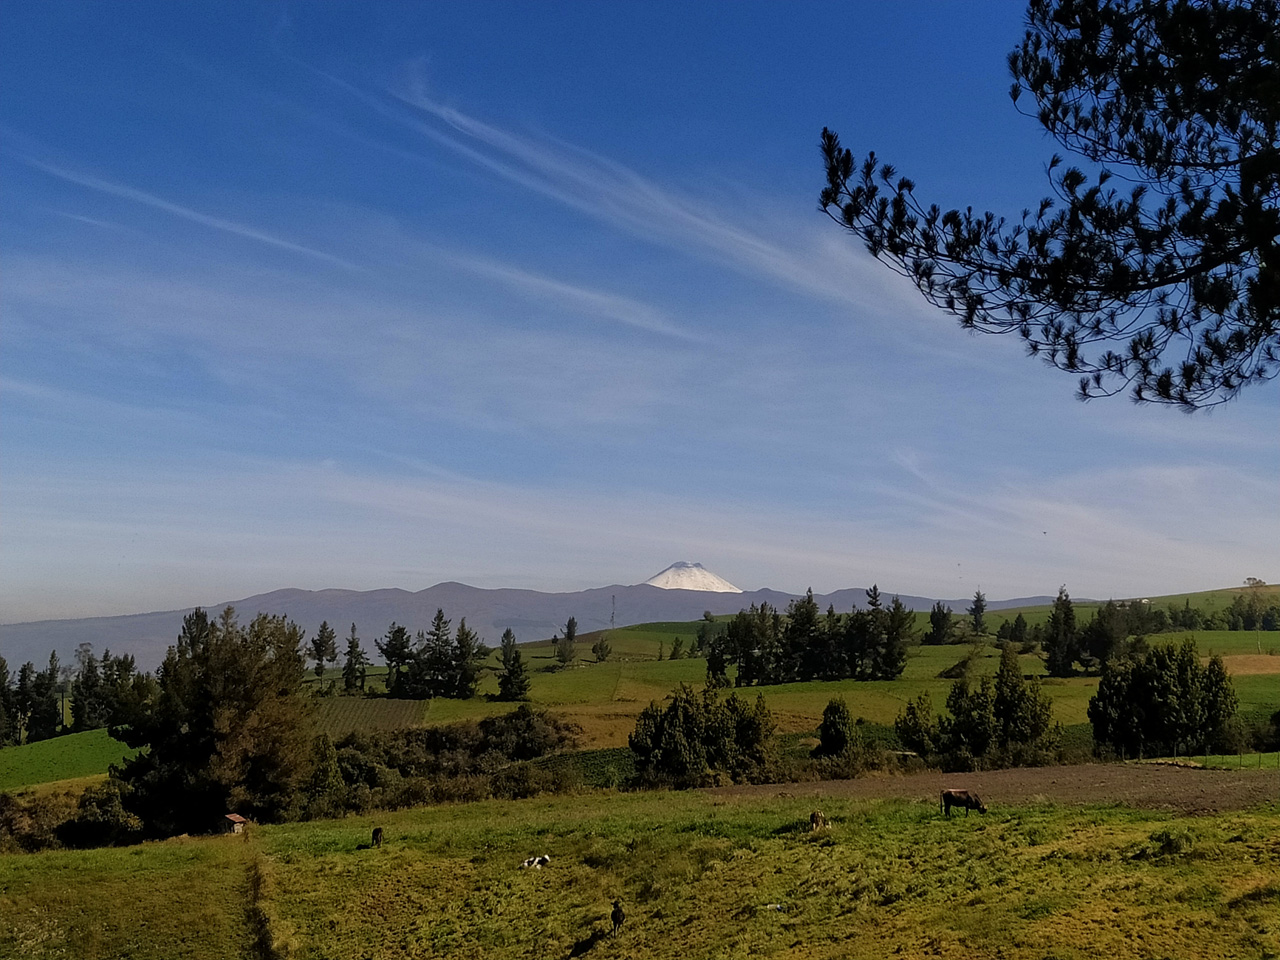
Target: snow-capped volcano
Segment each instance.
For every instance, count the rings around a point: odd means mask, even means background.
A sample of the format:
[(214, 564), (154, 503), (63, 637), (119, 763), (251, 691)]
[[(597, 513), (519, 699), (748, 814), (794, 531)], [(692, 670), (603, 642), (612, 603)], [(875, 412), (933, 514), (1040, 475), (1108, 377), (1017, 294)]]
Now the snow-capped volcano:
[(643, 583), (663, 589), (672, 589), (727, 593), (742, 593), (743, 591), (727, 581), (706, 569), (699, 563), (681, 561), (675, 563)]

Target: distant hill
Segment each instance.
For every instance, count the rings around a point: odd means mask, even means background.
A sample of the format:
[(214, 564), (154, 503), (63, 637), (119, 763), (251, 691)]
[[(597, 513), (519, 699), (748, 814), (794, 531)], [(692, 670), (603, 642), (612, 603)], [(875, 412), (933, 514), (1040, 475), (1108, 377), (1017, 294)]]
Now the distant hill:
[[(463, 618), (493, 646), (506, 628), (511, 628), (521, 642), (550, 638), (571, 616), (577, 619), (580, 633), (608, 627), (616, 603), (616, 627), (656, 621), (686, 621), (700, 618), (704, 611), (726, 615), (764, 601), (783, 610), (795, 595), (767, 589), (737, 593), (662, 588), (644, 584), (630, 586), (614, 585), (571, 593), (551, 593), (514, 589), (484, 589), (447, 581), (414, 593), (397, 588), (364, 591), (284, 589), (242, 599), (208, 604), (205, 608), (215, 612), (228, 605), (235, 606), (243, 623), (258, 613), (285, 614), (312, 633), (327, 619), (342, 639), (353, 621), (368, 653), (376, 657), (374, 639), (382, 637), (393, 620), (414, 632), (427, 628), (438, 607), (455, 625)], [(160, 663), (168, 646), (175, 642), (188, 609), (122, 616), (42, 621), (0, 625), (0, 651), (13, 669), (27, 660), (43, 665), (52, 649), (67, 663), (80, 642), (91, 642), (96, 652), (132, 653), (141, 668), (152, 669)], [(865, 604), (865, 590), (852, 588), (814, 597), (824, 611), (830, 603), (841, 613)], [(988, 602), (988, 610), (1052, 603), (1053, 597), (1034, 597)], [(934, 599), (902, 595), (902, 602), (918, 611), (930, 609)], [(966, 599), (944, 601), (959, 613), (971, 602)]]

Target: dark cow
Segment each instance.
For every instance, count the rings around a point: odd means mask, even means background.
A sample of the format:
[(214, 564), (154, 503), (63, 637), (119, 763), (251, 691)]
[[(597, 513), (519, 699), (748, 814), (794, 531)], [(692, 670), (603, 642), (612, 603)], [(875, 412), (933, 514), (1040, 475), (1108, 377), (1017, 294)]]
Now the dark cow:
[(811, 813), (810, 822), (810, 827), (812, 833), (827, 828), (829, 824), (828, 820), (822, 812), (816, 810)]
[(969, 810), (976, 810), (984, 815), (988, 810), (977, 795), (967, 790), (953, 789), (946, 789), (941, 792), (941, 804), (944, 814), (949, 817), (951, 806), (965, 807), (967, 817)]
[(619, 900), (613, 901), (613, 907), (611, 915), (612, 925), (612, 935), (616, 937), (621, 930), (625, 919), (625, 913)]
[(371, 845), (374, 847), (381, 848), (383, 837), (383, 827), (374, 827), (372, 833)]

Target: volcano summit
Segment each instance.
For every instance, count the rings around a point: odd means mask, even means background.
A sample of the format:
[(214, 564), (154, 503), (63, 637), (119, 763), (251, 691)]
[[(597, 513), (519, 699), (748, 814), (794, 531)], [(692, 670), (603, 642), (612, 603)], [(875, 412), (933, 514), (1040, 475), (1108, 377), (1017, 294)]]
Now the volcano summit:
[(699, 563), (680, 561), (673, 564), (643, 583), (663, 589), (672, 589), (727, 593), (743, 593), (741, 589), (706, 569)]

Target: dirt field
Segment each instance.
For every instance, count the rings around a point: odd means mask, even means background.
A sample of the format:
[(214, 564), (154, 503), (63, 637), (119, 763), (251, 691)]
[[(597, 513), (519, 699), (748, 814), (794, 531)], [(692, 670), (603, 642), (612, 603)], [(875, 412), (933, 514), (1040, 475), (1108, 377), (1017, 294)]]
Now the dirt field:
[(1273, 656), (1265, 654), (1240, 654), (1223, 657), (1224, 666), (1232, 676), (1245, 675), (1267, 675), (1280, 673), (1280, 656)]
[(936, 802), (944, 788), (968, 789), (979, 794), (990, 810), (997, 810), (1001, 803), (1052, 802), (1075, 804), (1116, 803), (1136, 807), (1171, 810), (1188, 814), (1203, 814), (1246, 809), (1280, 799), (1280, 770), (1226, 771), (1151, 764), (1108, 764), (1015, 769), (961, 774), (924, 773), (915, 775), (795, 784), (738, 786), (714, 789), (710, 793), (731, 796), (829, 797), (878, 799), (901, 798)]

